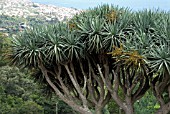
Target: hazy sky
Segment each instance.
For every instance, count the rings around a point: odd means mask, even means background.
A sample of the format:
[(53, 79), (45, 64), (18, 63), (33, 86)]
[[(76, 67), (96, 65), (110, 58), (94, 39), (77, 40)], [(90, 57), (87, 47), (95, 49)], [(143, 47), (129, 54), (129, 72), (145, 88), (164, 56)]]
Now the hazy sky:
[(90, 7), (95, 7), (95, 6), (108, 3), (108, 4), (112, 4), (121, 6), (128, 7), (134, 10), (140, 10), (145, 8), (149, 8), (151, 9), (155, 8), (159, 8), (163, 10), (170, 11), (170, 0), (31, 0), (34, 2), (46, 4), (50, 4), (58, 6), (68, 7), (72, 7), (80, 9), (86, 9)]

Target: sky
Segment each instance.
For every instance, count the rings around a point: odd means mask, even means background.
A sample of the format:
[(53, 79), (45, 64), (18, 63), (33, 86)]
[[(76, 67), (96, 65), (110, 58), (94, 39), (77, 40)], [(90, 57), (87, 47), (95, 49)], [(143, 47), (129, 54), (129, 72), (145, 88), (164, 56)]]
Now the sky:
[(150, 9), (158, 9), (158, 8), (162, 10), (170, 11), (170, 0), (32, 0), (32, 2), (40, 3), (45, 4), (49, 4), (58, 6), (67, 7), (71, 7), (79, 9), (88, 9), (90, 7), (92, 8), (99, 5), (104, 4), (110, 4), (117, 5), (121, 7), (128, 7), (133, 10), (138, 10), (147, 9), (145, 8)]

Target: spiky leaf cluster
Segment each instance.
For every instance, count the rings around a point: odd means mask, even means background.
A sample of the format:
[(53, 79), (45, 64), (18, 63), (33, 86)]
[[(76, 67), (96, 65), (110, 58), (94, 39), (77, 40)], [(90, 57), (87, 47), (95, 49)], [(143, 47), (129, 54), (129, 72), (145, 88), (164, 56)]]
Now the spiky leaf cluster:
[[(126, 93), (129, 88), (137, 90), (133, 85), (137, 84), (138, 90), (133, 92), (134, 100), (145, 93), (149, 87), (149, 79), (152, 70), (152, 74), (160, 73), (160, 76), (167, 75), (170, 77), (170, 52), (169, 48), (170, 40), (170, 13), (157, 10), (145, 10), (136, 12), (132, 12), (125, 8), (121, 8), (107, 5), (103, 5), (95, 8), (90, 9), (75, 16), (68, 23), (60, 23), (53, 25), (37, 27), (24, 31), (23, 33), (13, 40), (13, 61), (15, 64), (37, 68), (40, 61), (50, 72), (51, 79), (56, 81), (53, 82), (60, 88), (59, 80), (52, 76), (56, 69), (59, 70), (61, 67), (61, 74), (64, 84), (76, 93), (72, 83), (70, 84), (71, 80), (67, 78), (69, 77), (65, 68), (67, 64), (72, 71), (71, 73), (75, 75), (81, 87), (83, 87), (83, 83), (86, 83), (83, 77), (85, 73), (90, 76), (86, 78), (96, 80), (91, 82), (96, 88), (96, 93), (99, 93), (97, 81), (97, 77), (90, 77), (91, 75), (99, 76), (99, 72), (97, 69), (97, 65), (101, 65), (103, 71), (106, 64), (109, 66), (109, 73), (112, 74), (112, 69), (116, 69), (115, 67), (121, 67), (118, 73), (122, 79), (121, 85), (125, 93)], [(127, 86), (126, 82), (130, 83)], [(109, 53), (113, 56), (107, 54)], [(112, 80), (114, 80), (112, 75)]]

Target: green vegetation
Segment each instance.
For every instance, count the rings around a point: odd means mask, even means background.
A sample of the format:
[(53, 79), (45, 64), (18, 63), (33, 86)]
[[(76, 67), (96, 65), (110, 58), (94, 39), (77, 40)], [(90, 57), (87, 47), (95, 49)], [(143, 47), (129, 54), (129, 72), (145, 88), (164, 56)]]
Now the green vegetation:
[(11, 39), (6, 36), (5, 34), (1, 33), (0, 34), (0, 66), (2, 66), (6, 65), (9, 61), (9, 55), (11, 51), (10, 45), (11, 43)]
[(135, 110), (136, 113), (139, 114), (153, 114), (157, 111), (156, 110), (160, 108), (160, 106), (156, 100), (156, 99), (152, 93), (151, 91), (147, 91), (149, 92), (145, 92), (147, 93), (138, 101), (134, 104)]
[[(145, 10), (136, 12), (132, 12), (127, 9), (108, 5), (104, 5), (89, 10), (76, 16), (68, 22), (61, 22), (54, 25), (46, 25), (34, 27), (30, 29), (27, 29), (16, 37), (12, 39), (12, 63), (20, 67), (27, 67), (37, 81), (45, 87), (46, 92), (51, 94), (54, 101), (59, 102), (60, 106), (64, 105), (54, 97), (56, 96), (67, 104), (73, 109), (79, 113), (86, 114), (98, 114), (109, 113), (142, 114), (168, 114), (170, 111), (170, 31), (170, 13), (157, 10), (153, 11), (149, 10)], [(2, 84), (0, 89), (3, 94), (8, 94), (4, 104), (7, 104), (9, 108), (13, 108), (10, 104), (16, 104), (16, 100), (21, 104), (23, 98), (24, 100), (24, 104), (17, 106), (20, 112), (24, 113), (31, 108), (29, 104), (34, 105), (35, 111), (37, 113), (44, 113), (45, 105), (41, 102), (44, 100), (37, 97), (40, 93), (34, 84), (30, 86), (22, 87), (24, 80), (22, 78), (10, 71), (8, 71), (12, 76), (11, 80), (6, 79), (7, 75), (5, 77), (7, 85)], [(60, 113), (76, 113), (72, 110), (63, 109)], [(25, 89), (30, 90), (31, 94), (25, 93)], [(11, 68), (6, 68), (1, 71), (4, 71)], [(49, 104), (57, 105), (50, 102)]]
[[(29, 73), (26, 72), (28, 71), (21, 71), (17, 68), (16, 67), (2, 66), (4, 67), (0, 67), (0, 75), (1, 73), (0, 80), (1, 80), (0, 85), (0, 105), (1, 103), (0, 112), (3, 114), (50, 114), (55, 114), (56, 112), (56, 102), (58, 102), (58, 100), (56, 97), (48, 98), (43, 95), (43, 88), (40, 88), (31, 78)], [(64, 113), (65, 114), (69, 112), (69, 114), (72, 114), (70, 113), (74, 111), (73, 110), (61, 101), (59, 101), (58, 106), (58, 113), (62, 114)]]
[(1, 79), (0, 86), (1, 90), (0, 99), (1, 108), (0, 106), (0, 112), (4, 114), (23, 114), (24, 112), (27, 114), (38, 113), (39, 111), (39, 114), (43, 112), (43, 108), (37, 103), (33, 101), (32, 100), (32, 96), (37, 94), (37, 92), (38, 88), (36, 86), (32, 81), (28, 79), (26, 75), (22, 73), (16, 68), (8, 67), (9, 66), (5, 66), (0, 68), (0, 74), (1, 72), (0, 81)]
[(48, 96), (44, 93), (45, 87), (43, 86), (40, 87), (39, 84), (34, 82), (32, 77), (31, 76), (31, 71), (29, 71), (25, 69), (20, 70), (16, 67), (9, 67), (8, 64), (10, 64), (10, 60), (9, 56), (11, 53), (11, 47), (10, 49), (11, 42), (11, 38), (8, 38), (4, 33), (0, 33), (0, 113), (3, 114), (56, 114), (56, 102), (58, 102), (58, 113), (61, 114), (71, 114), (75, 113), (70, 107), (60, 100), (52, 95), (51, 97), (46, 97)]
[(54, 24), (58, 22), (58, 20), (54, 20), (48, 21), (45, 19), (40, 18), (42, 17), (33, 17), (35, 16), (31, 17), (32, 16), (24, 18), (18, 17), (12, 17), (4, 15), (0, 15), (1, 20), (0, 21), (0, 28), (1, 28), (5, 29), (1, 32), (5, 32), (11, 34), (9, 35), (13, 34), (17, 34), (21, 29), (24, 30), (21, 28), (20, 27), (21, 24), (26, 24), (26, 28), (29, 27), (35, 26), (37, 25), (41, 25)]

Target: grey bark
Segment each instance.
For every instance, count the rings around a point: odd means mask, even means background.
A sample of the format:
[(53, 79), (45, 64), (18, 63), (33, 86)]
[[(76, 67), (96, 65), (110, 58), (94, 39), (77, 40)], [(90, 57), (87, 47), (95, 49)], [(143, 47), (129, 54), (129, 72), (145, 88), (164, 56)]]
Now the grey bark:
[(161, 108), (157, 110), (155, 114), (168, 114), (170, 111), (170, 102), (168, 102), (168, 103), (163, 105), (162, 107), (161, 105)]
[(95, 114), (102, 114), (102, 109), (96, 109), (95, 112)]
[(83, 107), (83, 106), (78, 105), (72, 100), (63, 95), (53, 83), (50, 79), (47, 72), (49, 72), (47, 70), (39, 60), (39, 68), (40, 68), (42, 72), (45, 77), (45, 78), (48, 83), (53, 89), (58, 97), (68, 104), (68, 105), (78, 112), (82, 114), (92, 114), (92, 113), (87, 106)]
[[(101, 69), (99, 65), (97, 65), (98, 67), (99, 73), (102, 78), (103, 82), (105, 83), (107, 88), (110, 92), (112, 97), (117, 104), (123, 109), (126, 114), (134, 114), (133, 104), (132, 101), (131, 97), (130, 97), (126, 95), (125, 102), (123, 101), (122, 100), (119, 96), (118, 93), (119, 87), (120, 83), (119, 85), (119, 80), (117, 75), (116, 72), (113, 71), (114, 81), (113, 86), (112, 86), (109, 78), (108, 75), (103, 75), (103, 72), (102, 74)], [(128, 94), (129, 96), (129, 93)]]
[(134, 111), (132, 102), (131, 97), (127, 96), (126, 97), (125, 99), (126, 103), (126, 108), (125, 113), (128, 114), (134, 114)]

